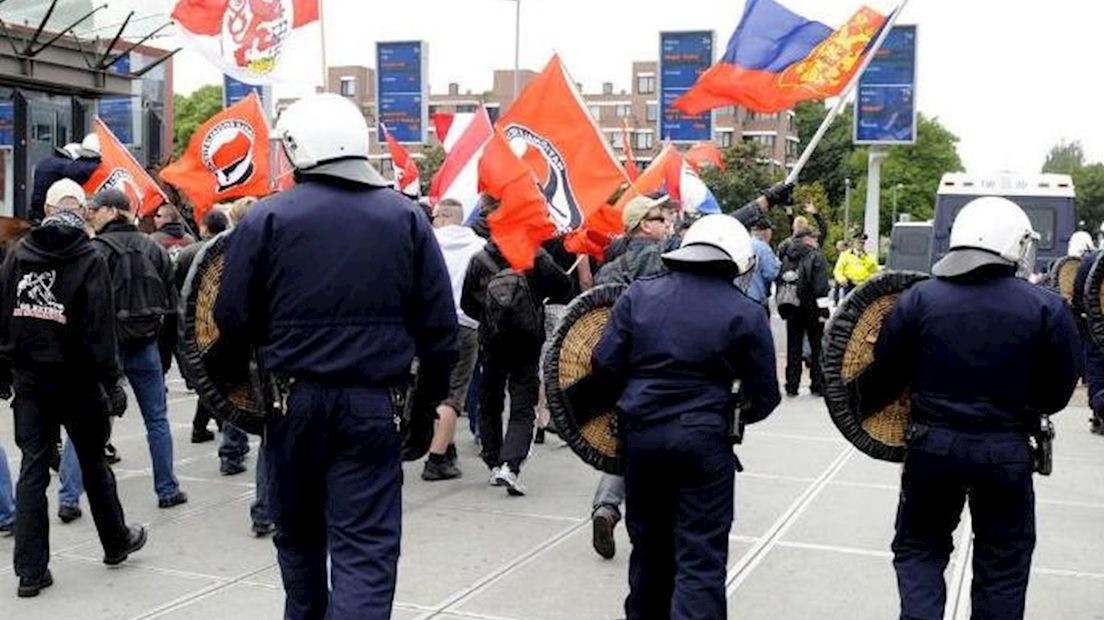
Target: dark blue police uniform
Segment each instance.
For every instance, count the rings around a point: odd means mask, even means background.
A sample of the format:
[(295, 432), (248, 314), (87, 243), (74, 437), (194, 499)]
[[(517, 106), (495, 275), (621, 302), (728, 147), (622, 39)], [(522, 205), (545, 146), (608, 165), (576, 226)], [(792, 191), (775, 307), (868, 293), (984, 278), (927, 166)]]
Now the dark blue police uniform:
[(1084, 319), (1086, 313), (1084, 292), (1090, 271), (1102, 253), (1098, 251), (1083, 256), (1075, 278), (1072, 305), (1079, 320), (1078, 327), (1081, 334), (1084, 354), (1084, 370), (1083, 375), (1088, 388), (1089, 403), (1093, 413), (1093, 429), (1097, 432), (1104, 432), (1104, 354), (1092, 338)]
[(903, 294), (883, 325), (874, 353), (881, 369), (870, 385), (880, 385), (885, 393), (868, 395), (879, 403), (908, 385), (911, 389), (911, 431), (903, 473), (893, 549), (901, 602), (901, 619), (915, 620), (942, 619), (946, 597), (944, 572), (953, 548), (952, 535), (968, 497), (974, 536), (972, 619), (1021, 619), (1035, 538), (1034, 502), (1031, 455), (1026, 439), (1028, 431), (1039, 424), (1039, 415), (1056, 413), (1065, 407), (1075, 386), (1080, 367), (1079, 339), (1072, 315), (1059, 295), (1013, 276), (1013, 267), (989, 265), (953, 278), (936, 278), (915, 285)]
[(729, 533), (733, 517), (735, 459), (730, 442), (733, 382), (738, 379), (749, 403), (744, 420), (754, 422), (764, 418), (780, 403), (774, 347), (767, 319), (760, 306), (742, 293), (729, 278), (676, 270), (666, 274), (637, 280), (617, 301), (610, 322), (593, 354), (595, 368), (616, 378), (624, 387), (617, 405), (623, 412), (627, 526), (633, 546), (629, 571), (630, 593), (625, 604), (628, 620), (726, 618), (725, 581)]
[[(274, 479), (271, 500), (277, 532), (274, 539), (287, 596), (286, 619), (382, 619), (390, 617), (401, 534), (401, 442), (397, 417), (388, 390), (405, 382), (414, 355), (419, 357), (426, 388), (443, 400), (456, 354), (457, 324), (447, 269), (428, 222), (412, 202), (390, 189), (308, 175), (294, 188), (258, 203), (229, 236), (225, 269), (215, 317), (224, 333), (244, 333), (256, 344), (266, 371), (294, 379), (284, 417), (269, 424), (265, 449)], [(327, 553), (331, 564), (332, 595), (327, 580)]]

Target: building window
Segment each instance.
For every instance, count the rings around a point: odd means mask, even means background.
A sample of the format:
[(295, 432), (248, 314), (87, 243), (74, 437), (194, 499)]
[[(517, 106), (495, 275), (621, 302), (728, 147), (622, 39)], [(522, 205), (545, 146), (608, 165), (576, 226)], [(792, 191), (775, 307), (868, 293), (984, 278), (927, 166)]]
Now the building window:
[(771, 154), (774, 152), (775, 136), (771, 135), (753, 135), (751, 136), (744, 136), (744, 141), (758, 145), (765, 154)]
[(632, 116), (632, 109), (631, 105), (620, 104), (616, 106), (616, 116), (619, 118), (626, 118)]
[(473, 113), (477, 110), (477, 105), (473, 104), (461, 104), (456, 106), (457, 113)]
[(639, 76), (637, 79), (637, 93), (645, 95), (655, 93), (656, 87), (656, 78), (653, 76)]
[(718, 132), (718, 143), (721, 148), (727, 148), (732, 146), (733, 138), (733, 132), (729, 131), (724, 131), (722, 132)]
[(593, 119), (597, 121), (601, 119), (601, 106), (589, 106), (589, 111)]
[(340, 95), (348, 97), (355, 97), (357, 94), (357, 82), (355, 77), (342, 77), (340, 80)]
[(725, 106), (717, 109), (717, 114), (721, 116), (733, 116), (736, 114), (736, 110), (735, 106)]
[(648, 122), (658, 122), (658, 105), (653, 103), (646, 104), (646, 118)]
[(649, 150), (653, 148), (654, 133), (648, 132), (641, 132), (635, 134), (635, 148), (638, 150)]
[(623, 139), (623, 134), (620, 132), (609, 133), (610, 137), (610, 143), (613, 148), (618, 149), (622, 149), (624, 144)]

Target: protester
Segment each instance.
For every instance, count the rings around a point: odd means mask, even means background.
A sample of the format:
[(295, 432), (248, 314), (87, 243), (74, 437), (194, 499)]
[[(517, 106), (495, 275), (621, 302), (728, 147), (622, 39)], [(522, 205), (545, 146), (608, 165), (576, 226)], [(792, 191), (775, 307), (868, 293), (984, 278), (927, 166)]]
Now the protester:
[(972, 520), (972, 617), (1022, 620), (1035, 538), (1035, 502), (1032, 477), (1033, 454), (1026, 438), (1040, 429), (1040, 416), (1054, 414), (1066, 407), (1076, 384), (1081, 360), (1076, 326), (1061, 297), (1014, 276), (1021, 264), (1031, 264), (1038, 237), (1023, 209), (1005, 198), (985, 197), (972, 200), (957, 214), (950, 233), (950, 252), (931, 268), (935, 278), (914, 285), (902, 294), (881, 328), (873, 355), (876, 360), (864, 399), (873, 412), (908, 389), (911, 395), (911, 410), (893, 550), (903, 618), (942, 618), (946, 601), (945, 571), (953, 547), (951, 541), (967, 499)]
[(1104, 353), (1096, 343), (1089, 330), (1087, 301), (1085, 295), (1086, 284), (1091, 271), (1103, 252), (1096, 250), (1083, 255), (1074, 280), (1074, 290), (1071, 305), (1077, 324), (1082, 346), (1083, 374), (1087, 388), (1088, 403), (1092, 411), (1090, 419), (1090, 429), (1093, 434), (1104, 435)]
[(843, 291), (843, 295), (847, 294), (857, 286), (861, 285), (878, 272), (880, 268), (874, 256), (866, 252), (865, 245), (868, 237), (864, 232), (853, 238), (850, 249), (845, 250), (839, 254), (833, 273), (835, 281)]
[(734, 476), (737, 465), (730, 443), (733, 421), (732, 385), (738, 379), (749, 405), (742, 420), (752, 423), (765, 419), (779, 402), (774, 349), (768, 321), (760, 307), (734, 286), (733, 279), (751, 268), (754, 258), (749, 235), (741, 224), (724, 215), (707, 215), (690, 227), (679, 250), (663, 255), (670, 273), (636, 281), (615, 305), (610, 319), (593, 354), (595, 383), (605, 386), (623, 386), (616, 403), (622, 413), (628, 531), (633, 545), (629, 571), (630, 592), (625, 603), (627, 618), (726, 618), (725, 582), (730, 530), (733, 518)]
[(826, 316), (830, 274), (827, 260), (819, 247), (819, 235), (811, 229), (807, 228), (797, 233), (783, 251), (778, 282), (779, 286), (790, 285), (796, 288), (796, 305), (784, 304), (783, 294), (779, 293), (779, 314), (786, 321), (787, 344), (787, 357), (785, 373), (785, 390), (788, 396), (797, 396), (803, 369), (803, 345), (806, 338), (810, 348), (810, 358), (811, 394), (821, 395), (825, 386), (821, 370), (820, 353), (823, 330), (823, 321)]
[[(392, 391), (405, 383), (415, 354), (420, 362), (420, 378), (428, 398), (444, 401), (456, 352), (457, 321), (446, 266), (425, 217), (370, 166), (368, 128), (361, 110), (349, 100), (329, 93), (302, 98), (283, 112), (275, 130), (295, 171), (296, 185), (255, 205), (229, 234), (215, 318), (221, 333), (240, 335), (259, 350), (260, 364), (275, 382), (287, 409), (267, 422), (265, 452), (272, 479), (271, 508), (276, 526), (275, 543), (286, 596), (284, 617), (289, 620), (324, 618), (343, 620), (391, 617), (401, 533), (402, 440)], [(410, 422), (430, 426), (431, 419)]]
[[(654, 198), (639, 196), (627, 202), (622, 212), (625, 234), (620, 255), (602, 267), (596, 277), (596, 285), (617, 283), (630, 284), (640, 278), (659, 274), (667, 271), (661, 257), (668, 235), (672, 229), (663, 208), (668, 202), (666, 196)], [(592, 501), (592, 546), (602, 558), (611, 559), (615, 556), (616, 550), (614, 531), (621, 518), (621, 505), (626, 497), (624, 477), (603, 473)]]
[[(174, 283), (178, 292), (182, 292), (188, 274), (196, 256), (210, 238), (221, 233), (229, 228), (229, 218), (221, 209), (215, 208), (209, 210), (198, 224), (201, 241), (179, 250), (174, 265)], [(214, 440), (215, 436), (207, 427), (213, 416), (202, 400), (197, 398), (196, 410), (192, 423), (191, 443), (196, 444)]]
[(454, 439), (458, 416), (462, 411), (472, 374), (479, 352), (478, 322), (464, 313), (460, 306), (463, 282), (472, 258), (484, 248), (486, 241), (478, 236), (468, 227), (462, 226), (463, 205), (454, 199), (444, 199), (436, 205), (433, 217), (434, 234), (442, 252), (449, 276), (458, 324), (459, 359), (451, 374), (448, 397), (436, 406), (437, 421), (429, 451), (421, 477), (428, 481), (446, 480), (460, 477), (462, 473), (457, 464), (457, 455)]
[[(92, 243), (107, 262), (117, 314), (116, 332), (123, 371), (134, 392), (146, 429), (159, 508), (167, 509), (186, 503), (187, 495), (181, 490), (173, 470), (173, 448), (167, 408), (165, 381), (157, 340), (165, 316), (176, 313), (178, 296), (174, 284), (171, 261), (163, 249), (133, 225), (134, 214), (128, 197), (119, 190), (107, 189), (95, 195), (88, 206), (89, 220), (98, 233)], [(62, 483), (59, 492), (59, 515), (77, 506), (83, 487), (80, 470), (73, 466), (72, 444), (67, 442), (60, 472)]]
[(773, 234), (773, 227), (768, 217), (762, 217), (751, 226), (751, 238), (756, 260), (754, 266), (746, 275), (741, 278), (746, 284), (742, 287), (750, 298), (762, 304), (769, 316), (769, 301), (772, 285), (779, 275), (781, 263), (769, 245)]
[(81, 144), (72, 143), (58, 149), (47, 158), (37, 163), (34, 169), (32, 193), (27, 219), (36, 222), (49, 215), (44, 212), (47, 191), (58, 181), (64, 179), (72, 180), (78, 185), (84, 185), (101, 164), (100, 146), (98, 137), (94, 132), (86, 136)]
[[(537, 253), (533, 268), (523, 273), (513, 272), (493, 240), (472, 259), (463, 284), (461, 306), (464, 313), (479, 322), (480, 346), (484, 355), (480, 407), (481, 456), (491, 472), (491, 485), (505, 486), (509, 495), (522, 496), (527, 491), (519, 478), (522, 464), (527, 457), (533, 440), (535, 413), (539, 389), (538, 365), (542, 345), (545, 338), (543, 298), (557, 304), (566, 302), (571, 290), (569, 278), (543, 249)], [(503, 420), (504, 396), (508, 389), (510, 397), (510, 418), (503, 437)]]
[(128, 527), (118, 497), (114, 477), (104, 458), (108, 415), (118, 415), (127, 404), (122, 387), (115, 335), (116, 326), (111, 283), (107, 265), (88, 240), (85, 220), (74, 210), (54, 213), (22, 240), (0, 271), (0, 398), (10, 399), (14, 388), (15, 430), (23, 456), (17, 490), (15, 570), (20, 579), (17, 595), (30, 598), (54, 583), (49, 569), (49, 528), (45, 493), (49, 480), (49, 461), (58, 424), (64, 427), (84, 478), (88, 481), (89, 501), (104, 554), (103, 563), (116, 566), (145, 545), (147, 535), (143, 527)]
[(154, 216), (156, 231), (149, 236), (167, 251), (171, 258), (175, 260), (179, 251), (195, 243), (195, 239), (187, 230), (184, 224), (183, 219), (176, 207), (166, 202), (159, 207)]

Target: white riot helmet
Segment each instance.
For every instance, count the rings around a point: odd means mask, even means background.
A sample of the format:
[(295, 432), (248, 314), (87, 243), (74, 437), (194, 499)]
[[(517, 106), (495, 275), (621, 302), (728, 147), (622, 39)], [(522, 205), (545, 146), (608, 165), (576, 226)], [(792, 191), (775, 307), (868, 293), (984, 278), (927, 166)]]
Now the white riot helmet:
[(386, 186), (391, 185), (368, 163), (369, 147), (369, 132), (364, 116), (354, 103), (344, 97), (329, 92), (306, 97), (292, 104), (279, 116), (274, 134), (280, 140), (291, 163), (298, 172), (338, 177), (374, 186)]
[(1068, 256), (1079, 257), (1096, 249), (1095, 248), (1092, 237), (1088, 232), (1082, 230), (1073, 233), (1068, 244)]
[(1034, 231), (1027, 215), (1017, 204), (1005, 198), (988, 196), (975, 199), (964, 206), (955, 218), (950, 235), (950, 252), (932, 267), (932, 273), (937, 276), (948, 277), (962, 275), (985, 265), (996, 264), (1022, 267), (1029, 271), (1034, 268), (1035, 250), (1039, 235)]
[(732, 263), (739, 276), (753, 269), (755, 256), (750, 235), (742, 224), (734, 218), (727, 215), (711, 214), (700, 218), (687, 229), (679, 249), (666, 253), (662, 256), (665, 261), (680, 263)]

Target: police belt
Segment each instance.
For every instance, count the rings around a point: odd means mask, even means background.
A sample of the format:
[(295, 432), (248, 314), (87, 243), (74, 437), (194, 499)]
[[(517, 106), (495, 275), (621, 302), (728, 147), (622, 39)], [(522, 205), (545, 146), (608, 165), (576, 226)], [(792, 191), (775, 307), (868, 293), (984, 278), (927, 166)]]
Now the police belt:
[(917, 422), (910, 422), (906, 428), (906, 444), (910, 444), (928, 433), (932, 428), (969, 435), (976, 434), (1016, 436), (1024, 439), (1028, 446), (1032, 461), (1032, 471), (1048, 477), (1053, 472), (1053, 442), (1055, 435), (1055, 428), (1048, 415), (1040, 415), (1036, 426), (1025, 430), (1015, 431), (1008, 429), (987, 432), (956, 429), (946, 427), (929, 425)]

